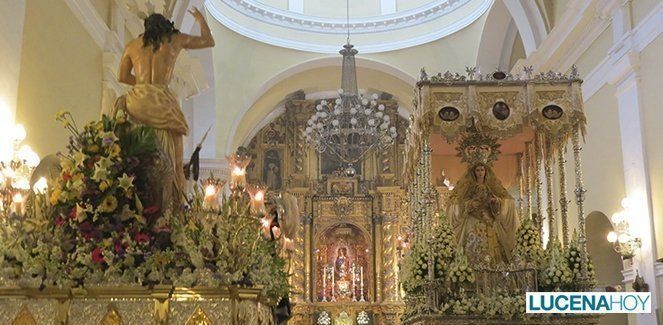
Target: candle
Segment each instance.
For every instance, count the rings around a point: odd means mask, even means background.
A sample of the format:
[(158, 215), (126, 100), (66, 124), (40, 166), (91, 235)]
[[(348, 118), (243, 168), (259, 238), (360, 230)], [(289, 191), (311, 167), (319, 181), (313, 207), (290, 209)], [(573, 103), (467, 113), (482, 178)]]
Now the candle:
[(323, 289), (323, 295), (322, 302), (327, 302), (326, 295), (326, 284), (327, 270), (327, 266), (325, 266), (323, 270), (323, 286), (322, 291)]
[(363, 267), (364, 266), (360, 267), (360, 302), (365, 302), (364, 295), (364, 284), (363, 271)]
[(235, 166), (232, 171), (231, 176), (231, 188), (235, 189), (236, 188), (241, 188), (245, 187), (246, 181), (246, 170), (239, 167), (240, 166)]
[(246, 169), (250, 161), (250, 157), (244, 155), (234, 154), (226, 157), (229, 163), (230, 167), (230, 182), (231, 180), (230, 186), (232, 190), (239, 188), (244, 188), (246, 185)]
[(255, 214), (264, 215), (266, 212), (265, 203), (265, 199), (267, 187), (263, 186), (250, 186), (246, 189), (249, 193), (251, 200), (250, 204), (251, 212)]
[(23, 207), (24, 207), (23, 197), (21, 193), (15, 193), (13, 197), (12, 207), (11, 211), (19, 215), (23, 215), (24, 211)]
[(330, 266), (331, 276), (331, 286), (332, 284), (331, 293), (331, 300), (332, 302), (336, 301), (335, 296), (335, 275), (333, 267)]
[(353, 262), (351, 273), (352, 271), (352, 301), (357, 301), (356, 296), (356, 268), (354, 263)]

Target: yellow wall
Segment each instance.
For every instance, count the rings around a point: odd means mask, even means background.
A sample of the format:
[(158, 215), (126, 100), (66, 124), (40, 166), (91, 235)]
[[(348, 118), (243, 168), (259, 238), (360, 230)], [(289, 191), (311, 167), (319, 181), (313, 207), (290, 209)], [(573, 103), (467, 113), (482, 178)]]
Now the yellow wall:
[(71, 110), (80, 125), (99, 116), (101, 95), (101, 51), (78, 20), (62, 0), (32, 0), (27, 2), (17, 106), (17, 122), (25, 124), (28, 134), (27, 142), (41, 156), (58, 151), (64, 151), (68, 136), (54, 119), (55, 113), (62, 109)]
[(641, 95), (642, 104), (644, 108), (642, 119), (644, 126), (644, 131), (652, 198), (654, 222), (657, 241), (657, 247), (658, 257), (663, 256), (663, 150), (661, 144), (661, 139), (663, 139), (663, 128), (660, 126), (663, 121), (663, 111), (661, 108), (661, 77), (663, 74), (663, 67), (661, 57), (661, 53), (663, 53), (663, 36), (659, 35), (657, 39), (653, 42), (641, 52), (641, 67), (640, 71), (641, 75), (640, 84), (642, 88)]
[(112, 25), (111, 24), (111, 1), (113, 0), (89, 0), (90, 2), (106, 24), (108, 26)]

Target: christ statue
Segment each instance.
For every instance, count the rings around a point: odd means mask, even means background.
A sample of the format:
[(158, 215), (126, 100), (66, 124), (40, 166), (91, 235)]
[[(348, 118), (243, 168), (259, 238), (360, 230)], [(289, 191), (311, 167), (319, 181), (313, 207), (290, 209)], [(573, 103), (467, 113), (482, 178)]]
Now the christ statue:
[(182, 49), (198, 49), (211, 47), (215, 44), (209, 27), (200, 11), (194, 6), (189, 12), (200, 26), (201, 36), (194, 36), (179, 32), (171, 21), (157, 13), (152, 14), (144, 20), (144, 33), (126, 45), (120, 64), (119, 81), (133, 86), (116, 104), (117, 108), (125, 110), (134, 121), (155, 128), (158, 146), (173, 170), (172, 180), (166, 181), (172, 184), (164, 184), (163, 203), (178, 202), (183, 196), (186, 183), (183, 171), (183, 136), (188, 133), (188, 125), (179, 105), (178, 99), (169, 88), (176, 60)]

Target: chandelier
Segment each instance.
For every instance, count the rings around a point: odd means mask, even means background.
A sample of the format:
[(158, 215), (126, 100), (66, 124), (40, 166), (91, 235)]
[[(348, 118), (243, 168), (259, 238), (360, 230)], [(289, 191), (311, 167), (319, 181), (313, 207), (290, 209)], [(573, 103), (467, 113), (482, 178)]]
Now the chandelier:
[[(39, 164), (40, 160), (37, 154), (27, 145), (20, 145), (26, 136), (26, 131), (22, 125), (18, 124), (13, 127), (13, 151), (11, 160), (0, 162), (0, 212), (6, 212), (22, 214), (25, 200), (30, 190), (30, 178), (35, 167)], [(33, 191), (43, 193), (46, 189), (46, 178), (41, 178), (33, 186)]]
[(332, 101), (322, 100), (316, 106), (316, 110), (308, 120), (303, 135), (308, 145), (320, 153), (326, 152), (330, 153), (346, 165), (346, 175), (353, 176), (355, 172), (353, 164), (360, 162), (372, 151), (382, 149), (393, 142), (396, 137), (396, 128), (391, 125), (390, 117), (385, 111), (385, 105), (377, 103), (378, 97), (377, 93), (367, 98), (362, 94), (358, 92), (356, 73), (355, 56), (358, 52), (349, 42), (349, 11), (348, 14), (348, 41), (339, 52), (343, 56), (341, 76), (341, 87), (338, 91), (339, 97)]

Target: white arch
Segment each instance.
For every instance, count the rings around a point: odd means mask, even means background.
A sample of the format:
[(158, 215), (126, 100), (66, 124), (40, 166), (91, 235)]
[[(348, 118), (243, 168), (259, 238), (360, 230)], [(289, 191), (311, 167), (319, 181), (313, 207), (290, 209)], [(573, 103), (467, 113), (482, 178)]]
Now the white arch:
[(513, 47), (518, 31), (515, 23), (503, 1), (495, 1), (488, 14), (483, 29), (478, 51), (476, 65), (484, 73), (492, 71), (498, 66), (502, 71), (507, 71)]
[[(294, 65), (282, 71), (263, 84), (254, 94), (243, 107), (233, 122), (226, 144), (225, 152), (232, 152), (234, 143), (237, 136), (237, 131), (240, 124), (249, 111), (253, 108), (256, 102), (266, 93), (275, 86), (291, 77), (304, 72), (318, 68), (341, 66), (341, 62), (337, 55), (309, 60), (299, 64)], [(416, 78), (400, 69), (383, 62), (377, 60), (361, 58), (356, 58), (356, 66), (359, 68), (365, 68), (375, 70), (394, 77), (410, 87), (414, 87), (416, 83)], [(282, 103), (277, 103), (269, 114), (262, 121), (275, 118), (278, 114), (273, 113)], [(404, 103), (398, 103), (405, 108), (410, 108)], [(248, 136), (244, 136), (241, 142), (244, 142)], [(254, 133), (255, 128), (249, 133)]]
[(531, 0), (501, 0), (506, 7), (514, 21), (520, 34), (526, 54), (528, 56), (536, 50), (548, 33), (546, 27), (542, 14), (535, 1)]

